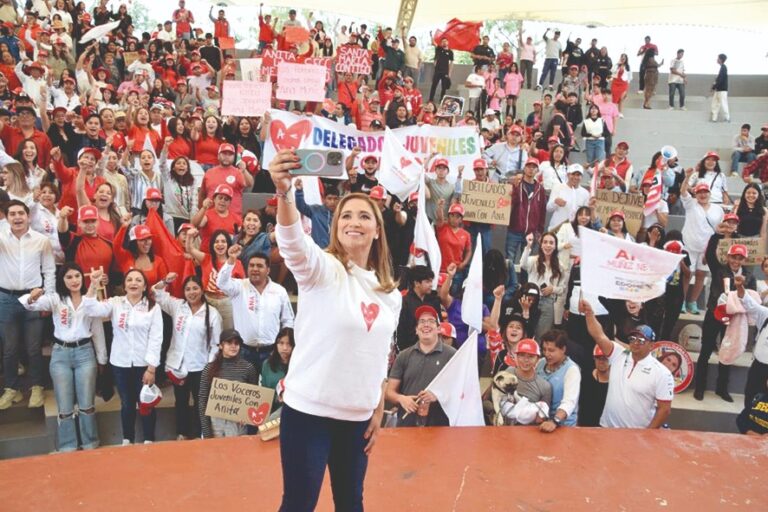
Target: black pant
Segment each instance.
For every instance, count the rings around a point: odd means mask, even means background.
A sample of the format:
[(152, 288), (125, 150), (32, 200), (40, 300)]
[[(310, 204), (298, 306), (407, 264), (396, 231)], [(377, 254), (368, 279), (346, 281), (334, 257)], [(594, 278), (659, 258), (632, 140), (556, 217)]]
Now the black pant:
[(664, 340), (671, 340), (672, 332), (677, 321), (681, 313), (681, 308), (684, 298), (682, 291), (679, 287), (672, 288), (668, 287), (664, 297), (664, 310), (662, 326), (659, 339)]
[[(709, 359), (715, 349), (718, 336), (722, 337), (726, 327), (715, 319), (713, 311), (708, 308), (702, 327), (702, 336), (701, 349), (696, 367), (696, 377), (695, 390), (703, 392), (706, 388)], [(716, 389), (718, 392), (723, 391), (727, 391), (730, 371), (730, 366), (719, 363)]]
[(448, 75), (444, 73), (440, 73), (434, 72), (433, 78), (431, 86), (430, 91), (429, 101), (434, 101), (434, 98), (438, 83), (441, 85), (441, 89), (440, 100), (444, 96), (451, 84), (451, 81)]
[(640, 65), (639, 74), (639, 91), (644, 91), (645, 79), (645, 74), (646, 66), (643, 64)]
[(768, 379), (768, 365), (755, 360), (754, 360), (749, 370), (745, 390), (745, 398), (744, 403), (747, 408), (751, 406), (752, 399), (759, 393), (768, 393), (768, 386), (765, 384)]
[[(202, 371), (197, 371), (188, 373), (183, 386), (174, 385), (175, 408), (176, 424), (177, 433), (191, 439), (196, 439), (201, 437), (201, 432), (199, 408), (199, 395), (201, 375)], [(193, 401), (193, 406), (189, 406), (189, 400), (191, 394)]]

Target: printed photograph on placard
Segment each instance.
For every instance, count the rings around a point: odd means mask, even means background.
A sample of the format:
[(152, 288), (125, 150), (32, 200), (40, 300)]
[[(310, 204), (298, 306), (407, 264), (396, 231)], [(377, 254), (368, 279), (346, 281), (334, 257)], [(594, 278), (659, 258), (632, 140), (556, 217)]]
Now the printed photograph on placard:
[(439, 116), (460, 116), (463, 114), (464, 102), (464, 98), (457, 96), (451, 96), (447, 95), (442, 98), (437, 114)]

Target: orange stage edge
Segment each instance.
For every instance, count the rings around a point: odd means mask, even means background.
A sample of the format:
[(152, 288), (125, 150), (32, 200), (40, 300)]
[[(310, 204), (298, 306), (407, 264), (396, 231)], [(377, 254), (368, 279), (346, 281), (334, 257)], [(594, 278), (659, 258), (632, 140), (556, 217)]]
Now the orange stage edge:
[[(550, 436), (526, 427), (489, 427), (481, 428), (415, 428), (382, 430), (370, 461), (365, 490), (365, 508), (369, 511), (621, 511), (677, 510), (701, 512), (730, 509), (768, 511), (765, 472), (768, 467), (768, 442), (756, 437), (682, 431), (560, 429)], [(257, 436), (203, 441), (163, 442), (148, 446), (110, 447), (92, 451), (17, 459), (0, 463), (0, 510), (7, 511), (116, 511), (127, 510), (232, 511), (274, 511), (279, 507), (282, 487), (278, 441), (262, 442)], [(327, 475), (318, 507), (321, 512), (333, 510)]]

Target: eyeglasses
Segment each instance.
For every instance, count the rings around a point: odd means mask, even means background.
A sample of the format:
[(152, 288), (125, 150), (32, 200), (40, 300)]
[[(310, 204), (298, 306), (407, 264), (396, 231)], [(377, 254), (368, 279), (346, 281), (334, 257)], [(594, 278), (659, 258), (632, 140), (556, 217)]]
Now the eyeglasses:
[(650, 340), (640, 336), (633, 335), (628, 337), (627, 341), (631, 344), (632, 343), (637, 343), (642, 345), (650, 342)]

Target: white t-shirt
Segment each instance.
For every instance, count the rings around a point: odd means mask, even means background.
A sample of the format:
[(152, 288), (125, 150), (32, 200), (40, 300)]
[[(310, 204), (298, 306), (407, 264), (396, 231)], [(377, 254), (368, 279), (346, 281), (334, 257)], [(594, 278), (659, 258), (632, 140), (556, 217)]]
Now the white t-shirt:
[[(682, 59), (673, 59), (670, 64), (670, 68), (675, 70), (681, 73), (685, 73), (684, 63)], [(671, 84), (680, 83), (684, 83), (684, 79), (682, 76), (670, 73), (668, 77), (668, 83)]]
[(562, 45), (559, 40), (557, 40), (550, 38), (546, 40), (545, 59), (559, 59), (563, 49)]
[(718, 205), (712, 203), (706, 211), (695, 198), (689, 195), (681, 196), (681, 200), (686, 212), (684, 226), (682, 232), (684, 243), (689, 252), (702, 253), (705, 251), (708, 241), (714, 232), (714, 228), (721, 222), (724, 216), (723, 209)]
[(543, 161), (540, 166), (540, 170), (542, 178), (542, 183), (545, 190), (551, 191), (561, 184), (565, 184), (568, 180), (567, 169), (566, 165), (561, 164), (555, 168), (549, 161)]
[(654, 210), (651, 214), (644, 217), (643, 224), (643, 228), (648, 228), (654, 224), (659, 222), (657, 212), (664, 214), (668, 214), (669, 210), (667, 202), (664, 200), (660, 200), (656, 210)]
[[(552, 213), (548, 229), (551, 230), (565, 221), (572, 221), (579, 207), (588, 205), (590, 195), (588, 190), (580, 186), (572, 188), (566, 184), (555, 187), (550, 196), (547, 206), (547, 211)], [(562, 198), (566, 202), (565, 206), (559, 206), (554, 202), (558, 198)]]
[(475, 86), (468, 89), (468, 94), (469, 98), (479, 98), (485, 85), (485, 80), (482, 76), (475, 73), (471, 73), (471, 74), (467, 76), (466, 81)]
[(651, 423), (656, 411), (657, 400), (672, 401), (674, 394), (674, 378), (668, 369), (651, 355), (636, 363), (634, 361), (631, 353), (620, 344), (613, 342), (614, 347), (609, 359), (611, 365), (607, 398), (600, 422), (601, 427), (614, 428), (645, 428)]
[(485, 116), (481, 121), (481, 128), (488, 129), (491, 133), (496, 132), (500, 130), (501, 126), (500, 122), (499, 122), (498, 118), (494, 117), (490, 122)]
[(718, 173), (713, 171), (706, 171), (703, 178), (699, 178), (697, 173), (690, 177), (689, 183), (691, 187), (695, 187), (699, 183), (706, 183), (710, 189), (710, 202), (713, 203), (722, 204), (724, 195), (727, 191), (727, 185), (726, 178), (722, 172)]

